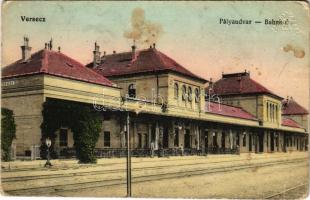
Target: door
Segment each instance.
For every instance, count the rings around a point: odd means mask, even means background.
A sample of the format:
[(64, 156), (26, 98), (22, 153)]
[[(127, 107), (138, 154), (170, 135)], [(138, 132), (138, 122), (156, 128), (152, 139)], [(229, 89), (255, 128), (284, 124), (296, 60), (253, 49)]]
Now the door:
[(191, 144), (190, 146), (191, 142), (190, 130), (188, 129), (185, 130), (184, 141), (184, 148), (191, 148)]
[(208, 136), (206, 133), (204, 140), (205, 151), (207, 154), (208, 150)]
[(225, 148), (225, 139), (226, 135), (225, 132), (222, 132), (221, 142), (221, 146), (224, 150)]
[(217, 137), (217, 133), (213, 133), (213, 139), (212, 137), (213, 142), (212, 140), (213, 144), (213, 150), (217, 150), (218, 148)]
[(148, 135), (149, 134), (144, 134), (144, 148), (148, 148), (149, 144), (148, 143), (148, 138), (149, 140)]
[(156, 126), (154, 123), (151, 127), (151, 142), (155, 143), (156, 137)]
[(259, 152), (263, 152), (264, 150), (264, 134), (262, 131), (259, 135), (258, 141), (259, 139), (258, 143), (259, 141)]
[(274, 150), (274, 134), (272, 131), (270, 134), (271, 150), (273, 153)]
[(252, 152), (252, 134), (249, 134), (249, 151)]
[(163, 148), (168, 148), (169, 147), (168, 143), (169, 145), (168, 128), (166, 127), (164, 127), (163, 134)]
[(138, 133), (138, 148), (142, 148), (142, 134), (140, 133)]

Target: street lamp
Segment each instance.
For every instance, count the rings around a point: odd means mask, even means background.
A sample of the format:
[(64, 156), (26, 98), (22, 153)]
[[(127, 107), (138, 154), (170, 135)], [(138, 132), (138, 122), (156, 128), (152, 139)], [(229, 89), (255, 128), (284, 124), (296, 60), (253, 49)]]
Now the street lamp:
[(44, 167), (48, 167), (52, 166), (51, 162), (50, 161), (50, 150), (49, 149), (51, 145), (51, 139), (50, 138), (46, 138), (45, 142), (47, 147), (47, 160), (44, 166)]
[(127, 155), (126, 159), (127, 163), (126, 169), (127, 167), (127, 197), (131, 197), (132, 196), (131, 187), (131, 161), (130, 138), (130, 116), (128, 111), (127, 114), (127, 123), (126, 127), (127, 125), (126, 131), (127, 129)]

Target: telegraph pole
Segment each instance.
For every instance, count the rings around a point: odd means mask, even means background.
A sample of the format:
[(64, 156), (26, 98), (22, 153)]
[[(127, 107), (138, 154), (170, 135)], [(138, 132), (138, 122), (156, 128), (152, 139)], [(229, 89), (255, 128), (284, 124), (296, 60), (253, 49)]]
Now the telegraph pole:
[(131, 160), (130, 143), (130, 123), (129, 112), (127, 112), (127, 160), (126, 158), (127, 162), (127, 197), (131, 197), (132, 196), (131, 189)]

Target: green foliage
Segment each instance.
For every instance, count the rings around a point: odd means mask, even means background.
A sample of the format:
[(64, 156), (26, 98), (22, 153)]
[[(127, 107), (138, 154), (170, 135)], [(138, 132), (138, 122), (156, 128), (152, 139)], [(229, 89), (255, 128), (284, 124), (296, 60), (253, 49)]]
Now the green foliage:
[(43, 132), (42, 138), (41, 153), (42, 151), (41, 157), (45, 159), (46, 153), (46, 146), (44, 142), (47, 137), (51, 138), (52, 142), (52, 148), (51, 156), (55, 158), (55, 154), (53, 146), (56, 136), (55, 132), (61, 127), (67, 127), (71, 129), (73, 133), (74, 145), (76, 151), (76, 155), (80, 162), (81, 163), (96, 163), (96, 158), (94, 150), (97, 142), (99, 138), (99, 134), (101, 129), (101, 118), (100, 113), (96, 112), (90, 105), (67, 101), (59, 100), (48, 99), (43, 105), (43, 123), (41, 124), (42, 134)]
[(13, 139), (16, 138), (16, 125), (14, 120), (13, 111), (10, 110), (5, 108), (1, 108), (1, 142), (2, 156), (2, 160), (7, 161), (8, 161), (11, 159), (10, 152)]

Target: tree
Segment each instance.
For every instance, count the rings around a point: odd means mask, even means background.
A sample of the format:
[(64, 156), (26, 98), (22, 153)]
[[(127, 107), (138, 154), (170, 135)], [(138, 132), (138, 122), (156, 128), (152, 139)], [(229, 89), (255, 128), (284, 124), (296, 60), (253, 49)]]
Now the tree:
[(11, 147), (13, 139), (17, 138), (16, 137), (16, 125), (14, 120), (13, 111), (6, 108), (1, 108), (1, 142), (2, 156), (2, 160), (6, 161), (10, 161), (11, 159)]
[[(80, 162), (81, 163), (96, 163), (95, 146), (99, 138), (99, 134), (101, 130), (101, 115), (97, 112), (89, 105), (75, 102), (60, 100), (48, 99), (43, 105), (43, 123), (41, 124), (42, 134), (41, 156), (43, 159), (46, 155), (46, 151), (45, 138), (50, 137), (53, 145), (56, 137), (55, 132), (61, 127), (67, 127), (71, 129), (73, 133), (74, 145), (76, 151), (76, 155)], [(52, 151), (51, 156), (55, 155), (52, 144)]]

